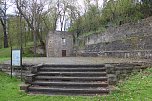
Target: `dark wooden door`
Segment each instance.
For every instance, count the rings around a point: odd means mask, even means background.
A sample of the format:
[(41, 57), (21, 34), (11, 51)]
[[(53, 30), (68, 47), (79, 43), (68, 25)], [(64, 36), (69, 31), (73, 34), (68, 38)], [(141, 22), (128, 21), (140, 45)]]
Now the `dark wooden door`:
[(66, 50), (62, 50), (62, 57), (66, 57)]

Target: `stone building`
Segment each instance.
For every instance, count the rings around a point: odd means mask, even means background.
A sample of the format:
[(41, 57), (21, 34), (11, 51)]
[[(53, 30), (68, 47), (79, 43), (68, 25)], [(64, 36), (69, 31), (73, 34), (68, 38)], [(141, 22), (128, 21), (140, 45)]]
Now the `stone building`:
[(47, 57), (61, 57), (72, 56), (73, 54), (73, 34), (68, 32), (59, 31), (55, 31), (53, 32), (49, 32), (46, 39), (46, 53)]

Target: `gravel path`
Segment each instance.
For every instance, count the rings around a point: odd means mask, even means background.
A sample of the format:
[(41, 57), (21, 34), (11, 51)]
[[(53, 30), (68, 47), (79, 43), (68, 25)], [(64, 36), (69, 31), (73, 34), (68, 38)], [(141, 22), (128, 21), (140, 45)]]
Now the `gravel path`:
[[(41, 63), (49, 64), (96, 64), (111, 63), (121, 63), (128, 62), (126, 63), (139, 62), (146, 62), (147, 60), (136, 59), (132, 59), (118, 58), (111, 58), (95, 57), (54, 57), (50, 58), (44, 57), (40, 57), (36, 58), (23, 58), (23, 64), (43, 64)], [(6, 64), (10, 64), (10, 61), (5, 61), (7, 62), (3, 62)]]

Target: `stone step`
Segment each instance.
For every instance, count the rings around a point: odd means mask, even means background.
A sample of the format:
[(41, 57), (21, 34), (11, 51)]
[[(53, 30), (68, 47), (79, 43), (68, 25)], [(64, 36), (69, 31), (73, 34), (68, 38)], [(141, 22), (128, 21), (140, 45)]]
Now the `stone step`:
[(37, 76), (36, 75), (35, 80), (49, 80), (60, 81), (64, 80), (62, 81), (107, 81), (108, 79), (108, 77), (101, 77), (103, 76), (97, 77), (69, 77), (55, 76)]
[(61, 81), (63, 82), (57, 82), (43, 81), (35, 81), (31, 83), (32, 85), (47, 86), (56, 86), (54, 87), (58, 86), (62, 87), (60, 86), (67, 87), (108, 87), (108, 83), (102, 82), (69, 82), (65, 81), (67, 82)]
[(58, 76), (56, 75), (61, 76), (83, 76), (81, 77), (91, 76), (95, 77), (96, 76), (105, 76), (108, 74), (105, 72), (38, 72), (37, 75), (45, 75), (50, 76), (48, 75), (53, 76)]
[(62, 71), (67, 72), (87, 72), (89, 71), (92, 72), (90, 71), (94, 72), (98, 72), (96, 71), (101, 72), (102, 72), (107, 70), (104, 68), (62, 68), (56, 67), (58, 68), (54, 67), (44, 67), (39, 70), (41, 71), (56, 71), (60, 72), (58, 71), (62, 72), (60, 71), (64, 72)]
[(58, 65), (47, 65), (45, 64), (41, 66), (37, 68), (38, 67), (33, 67), (33, 70), (35, 70), (35, 75), (30, 77), (29, 75), (28, 79), (29, 77), (29, 82), (27, 82), (31, 85), (26, 89), (30, 92), (28, 93), (41, 94), (62, 95), (95, 95), (99, 94), (100, 95), (107, 94), (109, 93), (108, 84), (108, 80), (107, 73), (106, 69), (104, 65), (62, 65), (64, 64)]
[(76, 94), (81, 95), (94, 94), (95, 95), (100, 94), (98, 95), (104, 94), (108, 94), (109, 93), (109, 89), (107, 88), (98, 87), (100, 88), (93, 88), (95, 87), (91, 88), (90, 87), (88, 88), (83, 88), (79, 89), (75, 88), (65, 88), (61, 87), (63, 88), (48, 87), (42, 87), (38, 86), (40, 87), (32, 86), (28, 88), (28, 91), (33, 93), (37, 93), (40, 94), (38, 93), (48, 94), (52, 94), (52, 95), (56, 94), (61, 95), (59, 94), (64, 95), (78, 95)]
[(47, 67), (55, 67), (59, 68), (57, 67), (62, 68), (85, 68), (83, 67), (92, 68), (92, 67), (95, 68), (103, 68), (106, 66), (103, 64), (78, 64), (80, 65), (76, 64), (78, 65), (72, 64), (44, 64), (42, 68)]

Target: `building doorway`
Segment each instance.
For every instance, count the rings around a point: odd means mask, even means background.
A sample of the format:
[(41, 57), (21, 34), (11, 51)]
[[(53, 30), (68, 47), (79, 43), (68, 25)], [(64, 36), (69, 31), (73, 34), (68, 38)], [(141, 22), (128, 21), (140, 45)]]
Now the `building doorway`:
[(62, 50), (62, 57), (66, 57), (66, 50)]

